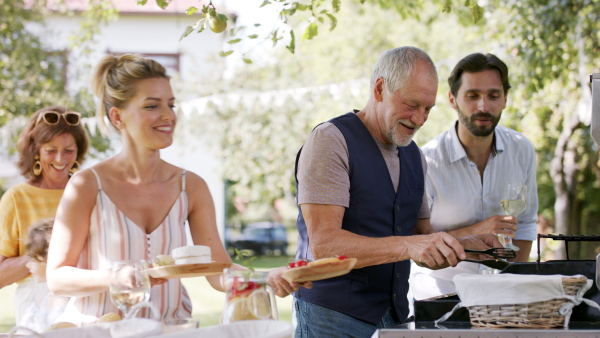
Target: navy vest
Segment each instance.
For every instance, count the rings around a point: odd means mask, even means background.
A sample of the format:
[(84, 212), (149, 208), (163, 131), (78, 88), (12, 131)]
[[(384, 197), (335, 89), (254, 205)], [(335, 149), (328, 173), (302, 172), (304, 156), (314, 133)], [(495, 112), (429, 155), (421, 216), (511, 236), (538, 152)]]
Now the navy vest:
[[(347, 143), (349, 153), (350, 205), (345, 211), (342, 228), (357, 234), (370, 237), (409, 236), (413, 235), (424, 192), (424, 179), (420, 152), (414, 141), (406, 147), (398, 147), (398, 153), (400, 160), (400, 180), (397, 194), (395, 191), (384, 159), (379, 148), (374, 139), (362, 122), (353, 112), (329, 120), (341, 131)], [(335, 310), (353, 317), (377, 325), (389, 308), (393, 307), (400, 322), (408, 316), (408, 304), (407, 297), (410, 260), (393, 263), (371, 266), (353, 270), (349, 273), (342, 276), (314, 282), (312, 289), (302, 288), (295, 293), (296, 297), (323, 307)], [(297, 221), (299, 239), (296, 258), (312, 258), (305, 221), (299, 206), (299, 215)], [(296, 174), (300, 151), (296, 159)]]

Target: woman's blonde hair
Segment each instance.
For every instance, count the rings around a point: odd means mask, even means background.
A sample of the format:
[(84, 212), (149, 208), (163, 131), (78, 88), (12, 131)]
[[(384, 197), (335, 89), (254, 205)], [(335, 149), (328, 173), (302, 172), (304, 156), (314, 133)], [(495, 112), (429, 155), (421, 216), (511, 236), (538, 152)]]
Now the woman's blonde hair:
[(169, 78), (164, 67), (156, 61), (136, 54), (125, 54), (121, 55), (107, 55), (100, 62), (96, 68), (92, 82), (92, 90), (99, 100), (97, 104), (96, 115), (102, 130), (107, 132), (108, 128), (106, 118), (110, 121), (109, 112), (112, 107), (125, 108), (129, 102), (136, 94), (136, 84), (142, 80), (154, 78)]

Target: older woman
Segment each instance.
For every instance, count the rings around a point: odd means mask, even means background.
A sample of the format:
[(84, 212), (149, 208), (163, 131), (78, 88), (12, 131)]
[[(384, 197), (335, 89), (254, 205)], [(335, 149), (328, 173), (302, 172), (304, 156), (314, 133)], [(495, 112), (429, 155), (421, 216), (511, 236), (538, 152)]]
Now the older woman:
[(15, 318), (18, 325), (27, 326), (20, 322), (35, 290), (35, 282), (29, 277), (29, 271), (26, 266), (28, 259), (25, 246), (29, 227), (40, 219), (54, 217), (60, 200), (71, 174), (77, 171), (84, 159), (89, 144), (87, 135), (80, 122), (80, 114), (61, 106), (53, 106), (36, 111), (20, 135), (17, 144), (19, 158), (17, 165), (26, 181), (10, 188), (0, 199), (0, 288), (15, 282), (19, 283), (15, 298)]

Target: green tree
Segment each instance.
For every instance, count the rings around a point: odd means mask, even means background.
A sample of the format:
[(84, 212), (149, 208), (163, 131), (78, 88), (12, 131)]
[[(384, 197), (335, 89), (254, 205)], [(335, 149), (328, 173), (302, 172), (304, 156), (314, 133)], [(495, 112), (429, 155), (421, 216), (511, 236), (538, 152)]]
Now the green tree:
[[(600, 207), (598, 150), (591, 140), (589, 132), (589, 115), (591, 111), (590, 74), (599, 71), (600, 2), (583, 0), (569, 1), (544, 0), (540, 1), (502, 1), (491, 27), (501, 27), (495, 38), (506, 42), (505, 48), (511, 57), (512, 82), (518, 84), (513, 94), (514, 105), (509, 110), (516, 118), (513, 126), (522, 130), (534, 143), (538, 157), (538, 179), (541, 215), (555, 221), (555, 232), (563, 234), (598, 234), (596, 225), (600, 219)], [(590, 257), (597, 243), (583, 243), (570, 244), (570, 256), (578, 258)], [(564, 258), (564, 243), (560, 243), (556, 254), (558, 258)]]
[[(46, 2), (41, 0), (28, 1), (20, 0), (5, 0), (0, 3), (0, 10), (3, 14), (0, 26), (0, 127), (16, 117), (27, 117), (40, 108), (53, 105), (62, 105), (81, 112), (94, 112), (94, 106), (89, 92), (85, 89), (75, 92), (68, 92), (66, 86), (66, 68), (68, 64), (68, 50), (54, 50), (45, 45), (31, 27), (43, 27)], [(82, 28), (72, 40), (71, 47), (86, 49), (101, 25), (114, 17), (114, 13), (104, 0), (89, 1), (89, 10), (85, 13), (82, 22)], [(92, 135), (92, 147), (99, 152), (105, 152), (109, 143), (95, 132)], [(18, 136), (18, 130), (14, 130), (14, 139)]]
[(27, 116), (41, 107), (48, 105), (53, 105), (65, 100), (64, 90), (65, 82), (62, 76), (63, 67), (57, 62), (53, 62), (50, 57), (53, 53), (60, 56), (62, 51), (52, 51), (44, 49), (40, 40), (36, 35), (27, 30), (25, 26), (28, 24), (42, 21), (42, 3), (37, 1), (31, 2), (31, 8), (26, 8), (24, 0), (4, 0), (0, 5), (0, 10), (3, 18), (0, 24), (0, 39), (2, 46), (0, 53), (0, 126), (16, 116), (23, 115)]
[[(402, 45), (416, 45), (429, 52), (433, 59), (439, 62), (439, 73), (442, 78), (446, 77), (456, 60), (475, 49), (487, 48), (487, 41), (481, 41), (481, 35), (470, 26), (456, 25), (457, 15), (440, 14), (436, 8), (429, 8), (420, 13), (421, 20), (404, 18), (400, 13), (383, 9), (379, 6), (366, 3), (362, 5), (350, 2), (337, 13), (337, 30), (323, 32), (318, 39), (302, 42), (294, 55), (281, 47), (274, 51), (273, 62), (249, 64), (238, 68), (231, 80), (217, 81), (203, 100), (202, 120), (185, 122), (188, 136), (201, 130), (213, 141), (222, 158), (225, 179), (233, 183), (230, 188), (234, 196), (248, 197), (251, 202), (272, 205), (274, 199), (285, 198), (292, 204), (295, 194), (294, 167), (295, 156), (313, 127), (319, 123), (354, 109), (362, 109), (369, 97), (369, 78), (373, 67), (382, 51)], [(418, 134), (417, 142), (422, 144), (449, 127), (457, 117), (446, 102), (447, 84), (441, 79), (438, 104), (426, 125)], [(235, 215), (230, 208), (228, 216)], [(460, 35), (460, 42), (454, 39)]]
[[(445, 105), (446, 86), (444, 78), (457, 60), (468, 53), (478, 51), (496, 53), (509, 64), (513, 86), (502, 122), (524, 133), (533, 143), (537, 151), (540, 215), (556, 226), (555, 233), (572, 234), (590, 234), (600, 217), (598, 185), (600, 180), (597, 150), (589, 136), (588, 122), (583, 116), (590, 111), (588, 74), (598, 70), (599, 3), (595, 1), (490, 1), (485, 19), (473, 25), (462, 12), (455, 15), (441, 15), (434, 6), (418, 12), (418, 20), (398, 11), (383, 11), (380, 2), (354, 7), (347, 2), (337, 15), (337, 29), (332, 33), (324, 32), (316, 39), (302, 45), (290, 59), (281, 51), (277, 56), (278, 64), (258, 67), (245, 67), (227, 87), (247, 90), (270, 90), (304, 86), (318, 89), (318, 85), (348, 81), (367, 77), (376, 56), (385, 49), (401, 45), (412, 44), (422, 47), (440, 64), (441, 84), (437, 110), (418, 135), (417, 141), (421, 144), (448, 127), (444, 123), (456, 117)], [(267, 104), (256, 108), (241, 105), (236, 108), (213, 107), (220, 121), (213, 124), (218, 130), (246, 129), (215, 138), (226, 151), (227, 177), (242, 183), (236, 188), (240, 194), (254, 193), (253, 198), (257, 199), (285, 195), (282, 191), (294, 192), (290, 173), (282, 175), (280, 170), (291, 168), (295, 152), (315, 123), (353, 108), (360, 108), (367, 92), (362, 90), (357, 98), (346, 92), (336, 101), (332, 92), (302, 97), (298, 105), (294, 99), (287, 107), (274, 109)], [(571, 244), (571, 257), (589, 257), (594, 244)], [(287, 142), (278, 153), (273, 148), (268, 131), (288, 133), (286, 138), (276, 142)], [(285, 115), (277, 117), (288, 124), (276, 126), (270, 121), (272, 114)], [(281, 156), (288, 159), (286, 164), (276, 164), (269, 159)], [(255, 142), (256, 151), (245, 152), (248, 142)], [(564, 249), (560, 245), (555, 254), (560, 259), (563, 255)], [(266, 181), (267, 177), (278, 182), (274, 185)], [(257, 169), (265, 166), (272, 167), (267, 171)], [(265, 177), (253, 176), (259, 171)]]
[[(292, 53), (296, 51), (297, 37), (301, 37), (301, 41), (310, 40), (318, 36), (320, 31), (334, 30), (338, 25), (338, 14), (343, 6), (368, 5), (374, 5), (385, 11), (391, 10), (399, 14), (402, 20), (410, 18), (419, 18), (423, 12), (435, 7), (437, 12), (455, 12), (462, 16), (462, 20), (468, 20), (476, 23), (483, 18), (484, 10), (475, 0), (413, 0), (409, 1), (389, 0), (348, 0), (343, 2), (339, 0), (307, 0), (299, 1), (277, 0), (263, 0), (260, 7), (269, 6), (276, 7), (281, 23), (272, 29), (266, 38), (276, 44), (285, 40), (287, 50)], [(212, 31), (219, 33), (224, 32), (224, 28), (215, 31), (213, 24), (216, 20), (221, 23), (220, 26), (226, 26), (227, 17), (219, 12), (220, 8), (215, 7), (210, 0), (210, 3), (199, 8), (193, 6), (188, 8), (186, 13), (200, 18), (194, 24), (187, 27), (181, 36), (181, 40), (194, 32), (203, 33), (209, 26)], [(234, 45), (243, 41), (261, 39), (258, 35), (247, 29), (251, 27), (233, 26), (225, 33), (229, 38), (229, 44)], [(246, 63), (252, 63), (252, 59), (245, 51), (233, 48), (220, 52), (221, 56), (228, 56), (237, 51)], [(157, 4), (164, 9), (169, 5), (170, 1), (156, 0)], [(139, 0), (138, 4), (145, 5), (148, 0)], [(257, 22), (252, 26), (260, 26), (262, 22)], [(380, 18), (371, 18), (378, 21)]]

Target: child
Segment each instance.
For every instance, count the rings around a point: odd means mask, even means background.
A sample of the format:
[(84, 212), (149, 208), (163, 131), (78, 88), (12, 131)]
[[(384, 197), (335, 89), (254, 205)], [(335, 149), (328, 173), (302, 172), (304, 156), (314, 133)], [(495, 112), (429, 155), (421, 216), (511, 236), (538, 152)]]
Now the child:
[(27, 306), (27, 310), (19, 324), (37, 332), (43, 332), (54, 323), (56, 319), (64, 310), (69, 298), (56, 296), (49, 291), (46, 282), (46, 262), (50, 238), (54, 221), (53, 218), (39, 220), (29, 228), (28, 237), (26, 245), (26, 253), (30, 259), (27, 265), (35, 282), (34, 286), (35, 292), (30, 302)]

